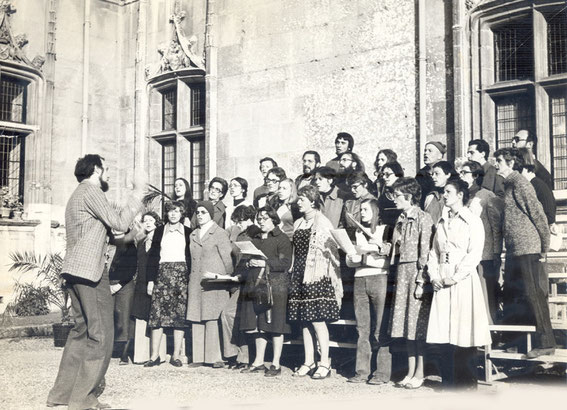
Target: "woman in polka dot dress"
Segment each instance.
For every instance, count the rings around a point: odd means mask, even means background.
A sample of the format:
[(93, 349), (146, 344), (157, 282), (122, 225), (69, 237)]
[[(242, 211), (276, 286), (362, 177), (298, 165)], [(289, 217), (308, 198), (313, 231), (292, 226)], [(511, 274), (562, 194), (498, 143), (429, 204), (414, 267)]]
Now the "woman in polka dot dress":
[[(299, 321), (302, 327), (305, 356), (305, 361), (293, 374), (300, 377), (309, 375), (314, 379), (322, 379), (330, 376), (329, 345), (329, 337), (326, 321), (333, 321), (338, 319), (343, 290), (340, 275), (338, 252), (337, 245), (331, 237), (330, 232), (333, 227), (330, 221), (319, 211), (321, 204), (320, 194), (314, 186), (306, 186), (299, 190), (297, 203), (299, 210), (303, 216), (294, 223), (293, 245), (294, 251), (293, 256), (291, 286), (288, 303), (288, 317), (290, 321)], [(318, 366), (315, 365), (314, 354), (315, 348), (314, 344), (315, 336), (320, 346), (321, 356)]]

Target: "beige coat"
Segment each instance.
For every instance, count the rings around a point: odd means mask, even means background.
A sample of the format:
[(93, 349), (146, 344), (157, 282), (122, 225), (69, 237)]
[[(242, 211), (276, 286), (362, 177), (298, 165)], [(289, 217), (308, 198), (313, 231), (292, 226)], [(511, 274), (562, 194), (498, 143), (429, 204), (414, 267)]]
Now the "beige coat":
[(457, 283), (449, 287), (445, 287), (435, 292), (433, 297), (428, 325), (427, 343), (447, 343), (462, 347), (482, 346), (490, 344), (489, 321), (480, 280), (478, 276), (477, 267), (480, 262), (484, 245), (484, 229), (480, 218), (472, 213), (468, 208), (463, 207), (454, 218), (448, 218), (448, 208), (445, 208), (437, 229), (432, 248), (429, 254), (428, 271), (431, 280), (441, 280), (445, 278), (452, 278)]
[(188, 298), (187, 320), (197, 322), (218, 319), (222, 310), (229, 299), (228, 285), (220, 284), (201, 284), (202, 275), (205, 271), (221, 274), (231, 274), (233, 270), (231, 255), (232, 248), (229, 240), (228, 233), (213, 222), (213, 226), (205, 234), (201, 240), (200, 235), (200, 228), (193, 231), (190, 237), (191, 265), (191, 272), (189, 281)]

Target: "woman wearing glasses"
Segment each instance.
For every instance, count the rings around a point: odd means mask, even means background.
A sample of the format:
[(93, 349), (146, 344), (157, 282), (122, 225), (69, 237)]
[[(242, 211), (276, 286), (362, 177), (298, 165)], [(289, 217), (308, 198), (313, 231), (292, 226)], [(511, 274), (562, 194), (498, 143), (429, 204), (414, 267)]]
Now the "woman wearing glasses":
[(378, 197), (382, 193), (384, 182), (382, 174), (384, 165), (388, 163), (397, 162), (397, 154), (393, 150), (389, 149), (383, 149), (378, 151), (374, 164), (374, 175), (376, 176), (376, 180), (374, 182), (374, 187), (372, 190), (374, 194)]
[[(310, 375), (314, 379), (322, 379), (330, 376), (331, 372), (329, 354), (329, 335), (326, 322), (338, 320), (343, 291), (339, 266), (339, 259), (337, 246), (331, 236), (330, 231), (334, 227), (320, 210), (322, 201), (318, 190), (313, 186), (305, 186), (298, 191), (298, 207), (303, 216), (296, 221), (293, 239), (293, 261), (290, 270), (292, 274), (288, 305), (288, 320), (299, 321), (302, 328), (305, 358), (304, 363), (294, 372), (294, 376), (300, 377)], [(315, 362), (315, 337), (318, 342), (320, 349), (320, 360), (317, 366)]]
[(376, 198), (369, 192), (368, 188), (370, 184), (370, 180), (364, 172), (350, 175), (347, 179), (347, 185), (349, 186), (351, 193), (354, 198), (345, 201), (344, 206), (343, 225), (353, 240), (355, 238), (354, 234), (357, 228), (356, 224), (351, 218), (351, 217), (358, 222), (361, 223), (361, 204), (364, 200)]
[[(289, 281), (288, 270), (291, 263), (292, 245), (288, 238), (279, 228), (280, 219), (275, 210), (269, 207), (258, 209), (256, 221), (261, 231), (252, 238), (252, 243), (266, 256), (267, 260), (254, 258), (249, 260), (246, 264), (248, 268), (245, 284), (242, 289), (241, 306), (240, 330), (255, 335), (256, 356), (249, 369), (242, 370), (242, 372), (256, 373), (263, 372), (266, 377), (273, 377), (281, 374), (280, 358), (282, 351), (284, 334), (290, 333), (291, 329), (286, 317)], [(269, 309), (257, 305), (254, 299), (255, 285), (259, 275), (265, 275), (272, 287), (273, 297), (273, 306)], [(273, 360), (269, 369), (264, 366), (264, 359), (268, 338), (271, 337), (273, 349)]]
[(225, 225), (225, 229), (231, 228), (234, 224), (231, 217), (236, 207), (240, 205), (250, 205), (253, 203), (247, 200), (248, 187), (248, 183), (246, 179), (240, 177), (236, 177), (230, 180), (229, 187), (228, 191), (231, 197), (227, 201), (226, 208)]
[(383, 164), (382, 171), (382, 177), (383, 183), (382, 190), (378, 198), (378, 204), (380, 212), (380, 222), (393, 228), (398, 218), (402, 211), (396, 207), (393, 195), (392, 187), (398, 179), (404, 177), (404, 172), (402, 166), (396, 161)]
[(497, 299), (500, 287), (499, 282), (499, 272), (502, 249), (502, 221), (504, 209), (504, 202), (492, 192), (482, 187), (484, 172), (482, 165), (474, 161), (464, 162), (459, 172), (461, 180), (467, 183), (470, 197), (466, 205), (474, 214), (480, 217), (483, 224), (485, 237), (482, 258), (478, 268), (487, 309), (490, 314), (490, 321), (493, 325), (497, 319), (498, 304)]
[(401, 178), (392, 185), (395, 204), (402, 212), (395, 225), (392, 243), (393, 248), (392, 255), (396, 262), (397, 266), (393, 312), (391, 324), (391, 338), (406, 338), (408, 365), (408, 373), (398, 385), (405, 388), (413, 389), (421, 387), (424, 380), (424, 364), (423, 360), (424, 344), (427, 333), (427, 323), (429, 315), (430, 299), (424, 294), (423, 289), (425, 278), (424, 271), (430, 249), (433, 223), (430, 216), (419, 208), (421, 193), (421, 187), (414, 178)]
[[(223, 201), (228, 191), (228, 185), (227, 181), (219, 177), (213, 177), (209, 183), (208, 188), (208, 200), (213, 205), (214, 213), (212, 216), (213, 221), (222, 228), (225, 228), (226, 216), (226, 206)], [(191, 227), (197, 227), (198, 225), (196, 214), (194, 214), (191, 223)]]
[(225, 284), (202, 282), (203, 273), (207, 272), (224, 275), (232, 274), (233, 268), (231, 253), (232, 249), (227, 232), (218, 226), (212, 218), (215, 210), (214, 205), (209, 201), (202, 201), (198, 205), (195, 213), (199, 227), (191, 233), (190, 241), (191, 257), (191, 273), (189, 283), (189, 296), (187, 312), (187, 319), (192, 322), (193, 363), (189, 366), (194, 367), (209, 364), (216, 368), (224, 367), (222, 360), (219, 333), (219, 319), (221, 312), (229, 299), (229, 291)]
[(270, 199), (277, 194), (279, 187), (281, 181), (287, 178), (286, 174), (284, 169), (280, 167), (275, 167), (270, 169), (267, 173), (264, 181), (267, 189), (267, 192), (259, 196), (255, 199), (254, 206), (258, 209), (267, 205)]

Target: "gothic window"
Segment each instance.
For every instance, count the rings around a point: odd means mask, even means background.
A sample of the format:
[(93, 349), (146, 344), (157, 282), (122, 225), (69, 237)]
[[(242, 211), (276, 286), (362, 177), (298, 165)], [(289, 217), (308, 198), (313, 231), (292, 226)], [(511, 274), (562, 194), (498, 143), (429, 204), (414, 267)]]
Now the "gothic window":
[(556, 1), (521, 1), (513, 8), (493, 8), (482, 15), (476, 28), (478, 32), (478, 44), (470, 44), (474, 51), (473, 60), (478, 63), (478, 77), (472, 80), (480, 98), (473, 103), (473, 113), (479, 126), (479, 137), (487, 139), (494, 148), (509, 147), (514, 134), (524, 128), (537, 136), (536, 156), (550, 171), (554, 178), (555, 189), (567, 189), (567, 148), (565, 99), (567, 95), (567, 12), (565, 7), (558, 8)]
[[(154, 140), (159, 143), (159, 148), (161, 152), (161, 186), (167, 195), (172, 195), (175, 178), (181, 177), (186, 179), (190, 184), (193, 196), (197, 200), (202, 199), (205, 182), (206, 151), (205, 138), (205, 118), (206, 98), (204, 78), (200, 75), (183, 78), (171, 78), (161, 83), (154, 89), (152, 98), (153, 114), (151, 122), (153, 126), (150, 132)], [(160, 112), (162, 117), (157, 117)]]
[(0, 187), (7, 187), (11, 194), (19, 196), (23, 202), (24, 190), (25, 148), (26, 135), (30, 132), (22, 128), (26, 122), (27, 96), (27, 90), (28, 82), (12, 76), (2, 73), (0, 76), (0, 121), (5, 122), (5, 125), (0, 126)]

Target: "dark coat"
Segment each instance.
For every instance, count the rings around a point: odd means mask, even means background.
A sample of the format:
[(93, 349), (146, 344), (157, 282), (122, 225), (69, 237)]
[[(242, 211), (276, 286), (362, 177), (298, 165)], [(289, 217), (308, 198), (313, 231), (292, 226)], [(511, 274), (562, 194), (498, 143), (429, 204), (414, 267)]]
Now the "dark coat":
[(134, 295), (134, 300), (131, 315), (138, 319), (147, 321), (149, 317), (151, 298), (147, 293), (147, 281), (148, 283), (146, 272), (148, 257), (149, 252), (146, 252), (144, 240), (138, 243), (137, 252), (137, 271)]
[[(147, 281), (155, 281), (158, 274), (161, 246), (161, 242), (163, 238), (164, 231), (166, 224), (157, 228), (156, 229), (153, 238), (151, 247), (148, 256), (146, 272)], [(183, 225), (184, 229), (186, 243), (185, 250), (185, 256), (188, 272), (191, 272), (191, 264), (190, 241), (191, 229)]]

